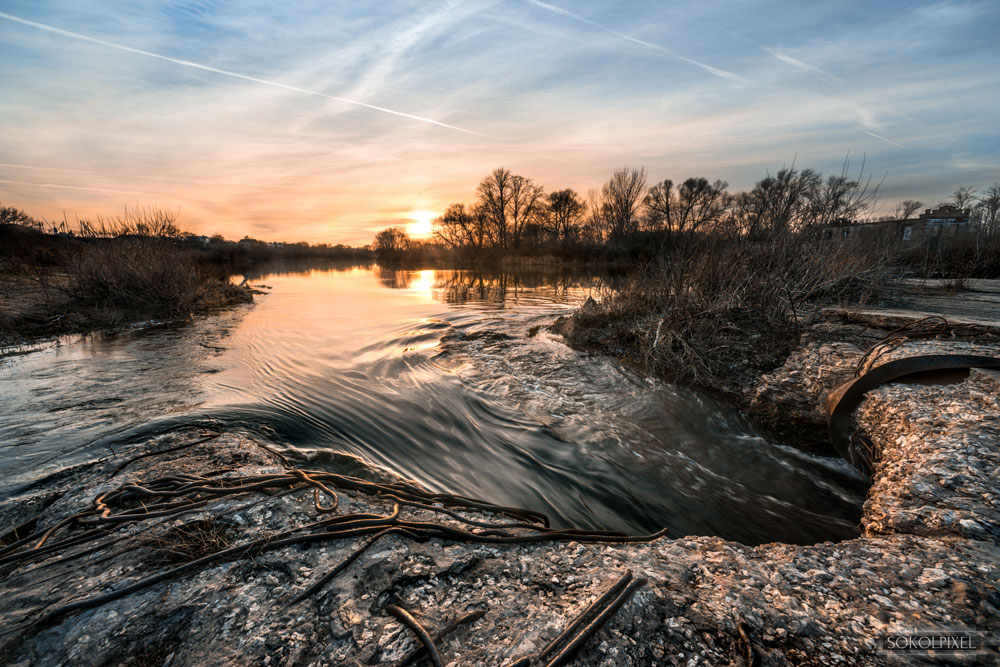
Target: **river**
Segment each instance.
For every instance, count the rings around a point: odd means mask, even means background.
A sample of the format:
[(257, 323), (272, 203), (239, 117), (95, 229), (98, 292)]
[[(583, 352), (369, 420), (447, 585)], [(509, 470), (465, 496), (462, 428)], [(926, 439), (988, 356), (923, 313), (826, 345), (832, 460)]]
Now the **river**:
[(866, 485), (844, 461), (813, 456), (767, 439), (730, 407), (692, 391), (645, 378), (608, 359), (576, 353), (544, 326), (581, 304), (599, 285), (598, 278), (550, 274), (481, 274), (465, 271), (400, 271), (371, 266), (334, 265), (320, 268), (278, 271), (252, 276), (265, 289), (254, 304), (180, 325), (150, 327), (120, 334), (70, 337), (0, 361), (0, 494), (7, 496), (66, 468), (111, 454), (124, 444), (187, 424), (239, 432), (266, 441), (309, 467), (336, 467), (336, 453), (345, 452), (436, 489), (544, 511), (558, 524), (649, 533), (667, 525), (671, 536), (714, 535), (751, 544), (775, 541), (809, 543), (855, 537)]

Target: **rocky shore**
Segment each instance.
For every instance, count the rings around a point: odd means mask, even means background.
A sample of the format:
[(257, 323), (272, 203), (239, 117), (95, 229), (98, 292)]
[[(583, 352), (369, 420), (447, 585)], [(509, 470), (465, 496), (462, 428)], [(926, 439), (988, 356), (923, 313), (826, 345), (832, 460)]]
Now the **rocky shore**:
[[(855, 416), (880, 453), (857, 540), (801, 546), (774, 543), (751, 547), (710, 537), (686, 537), (669, 533), (646, 543), (621, 544), (544, 538), (530, 543), (489, 543), (436, 537), (420, 543), (403, 534), (363, 535), (281, 544), (291, 529), (342, 515), (392, 517), (396, 500), (361, 483), (327, 483), (340, 498), (335, 513), (325, 513), (328, 496), (263, 444), (227, 433), (194, 445), (202, 434), (180, 432), (158, 438), (37, 484), (0, 504), (5, 545), (32, 533), (34, 539), (1, 551), (0, 660), (12, 665), (105, 664), (160, 665), (406, 665), (421, 643), (389, 607), (403, 608), (434, 636), (444, 665), (506, 665), (537, 654), (626, 572), (645, 581), (572, 657), (581, 665), (862, 665), (944, 661), (944, 656), (895, 656), (880, 651), (880, 638), (887, 633), (939, 630), (982, 632), (986, 648), (958, 664), (996, 664), (1000, 657), (995, 628), (1000, 627), (1000, 450), (1000, 382), (993, 374), (975, 371), (951, 384), (890, 384), (869, 392)], [(824, 393), (851, 375), (864, 347), (843, 339), (844, 327), (854, 327), (859, 341), (878, 337), (878, 327), (831, 311), (816, 319), (787, 363), (746, 391), (762, 412), (796, 415), (804, 422), (821, 418)], [(99, 500), (121, 489), (145, 488), (152, 480), (245, 482), (276, 477), (294, 479), (282, 486), (236, 495), (208, 496), (204, 504), (161, 516), (150, 515), (89, 536), (87, 525), (74, 525), (69, 518), (104, 507)], [(488, 527), (470, 528), (470, 522), (509, 525), (518, 521), (493, 508), (403, 505), (395, 522), (427, 522), (488, 535)], [(913, 340), (881, 360), (947, 348), (997, 353), (997, 345)], [(401, 484), (390, 475), (343, 457), (331, 471), (383, 485)], [(110, 516), (143, 515), (141, 503), (127, 508), (106, 507)]]

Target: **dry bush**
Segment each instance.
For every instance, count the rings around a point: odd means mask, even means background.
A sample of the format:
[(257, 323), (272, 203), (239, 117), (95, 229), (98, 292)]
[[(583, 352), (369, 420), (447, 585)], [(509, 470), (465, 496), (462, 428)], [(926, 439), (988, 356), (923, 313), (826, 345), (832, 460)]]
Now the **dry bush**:
[(184, 233), (176, 224), (177, 214), (155, 208), (136, 207), (130, 210), (126, 207), (122, 215), (106, 218), (99, 216), (95, 221), (85, 220), (79, 221), (79, 233), (81, 237), (98, 238), (145, 237), (170, 238), (178, 238)]
[(920, 245), (905, 251), (902, 258), (903, 264), (911, 273), (922, 277), (947, 278), (959, 281), (970, 278), (1000, 278), (1000, 232), (977, 229), (973, 232), (955, 239), (949, 239), (933, 245)]
[(877, 298), (892, 275), (891, 249), (880, 244), (818, 240), (790, 232), (777, 232), (752, 238), (727, 235), (693, 235), (674, 241), (656, 263), (644, 267), (620, 283), (606, 289), (600, 303), (591, 303), (573, 318), (570, 336), (580, 342), (597, 344), (659, 375), (681, 382), (734, 391), (782, 361), (797, 343), (803, 313), (816, 303), (861, 302)]
[(83, 302), (98, 308), (148, 314), (152, 316), (174, 316), (190, 312), (200, 299), (204, 281), (193, 259), (169, 241), (150, 238), (118, 238), (114, 239), (96, 239), (85, 243), (67, 267), (70, 280), (68, 291)]

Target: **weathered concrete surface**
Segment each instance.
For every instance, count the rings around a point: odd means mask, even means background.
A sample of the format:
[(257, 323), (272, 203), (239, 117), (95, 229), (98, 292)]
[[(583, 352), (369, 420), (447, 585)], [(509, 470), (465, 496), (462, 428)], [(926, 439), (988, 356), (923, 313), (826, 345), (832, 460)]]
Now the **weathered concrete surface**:
[[(290, 600), (351, 553), (361, 538), (285, 548), (238, 560), (217, 563), (41, 628), (24, 625), (42, 609), (116, 588), (163, 568), (187, 540), (179, 527), (197, 525), (223, 543), (236, 543), (316, 520), (311, 490), (304, 487), (292, 494), (224, 499), (182, 517), (148, 521), (119, 531), (133, 537), (88, 555), (86, 543), (66, 551), (85, 554), (71, 561), (46, 560), (0, 570), (5, 595), (0, 600), (0, 636), (10, 664), (273, 665), (395, 664), (417, 645), (414, 635), (384, 611), (393, 602), (411, 611), (433, 631), (475, 608), (486, 614), (438, 643), (446, 665), (503, 665), (542, 647), (626, 570), (650, 580), (582, 650), (578, 665), (742, 665), (830, 664), (884, 664), (892, 659), (877, 650), (879, 635), (889, 631), (965, 629), (987, 632), (987, 652), (963, 664), (1000, 663), (995, 629), (1000, 627), (1000, 513), (997, 477), (1000, 428), (996, 387), (988, 376), (976, 373), (961, 383), (939, 386), (893, 384), (871, 392), (857, 418), (881, 451), (858, 540), (801, 547), (774, 543), (752, 548), (714, 538), (663, 539), (648, 545), (552, 544), (516, 545), (417, 544), (392, 535), (381, 540), (315, 596), (291, 607)], [(45, 493), (39, 526), (48, 526), (91, 504), (98, 494), (129, 481), (233, 466), (232, 476), (280, 473), (283, 464), (255, 443), (230, 436), (170, 455), (148, 457), (114, 474), (133, 451), (66, 475)], [(768, 381), (787, 388), (787, 401), (808, 412), (824, 386), (848, 377), (861, 350), (814, 341)], [(390, 501), (358, 493), (342, 493), (340, 512), (389, 512)], [(22, 508), (34, 512), (27, 497), (0, 507), (10, 525)], [(180, 433), (173, 439), (146, 443), (137, 451), (151, 451), (194, 438)], [(407, 509), (414, 517), (429, 518), (429, 511)], [(915, 352), (901, 347), (893, 356)]]
[[(823, 443), (817, 448), (822, 451), (828, 446), (825, 397), (830, 390), (853, 378), (855, 367), (864, 355), (864, 351), (894, 330), (929, 316), (926, 312), (905, 309), (858, 309), (838, 307), (823, 309), (801, 336), (800, 346), (773, 372), (765, 374), (756, 384), (746, 387), (740, 402), (752, 417), (775, 432), (808, 449), (816, 446), (814, 439), (819, 438)], [(904, 357), (937, 354), (968, 354), (1000, 356), (1000, 305), (996, 310), (982, 309), (978, 318), (948, 319), (949, 324), (975, 325), (983, 335), (979, 340), (957, 340), (917, 339), (908, 341), (881, 357), (877, 364)]]
[(961, 383), (952, 385), (887, 385), (871, 392), (858, 415), (859, 424), (883, 446), (879, 470), (865, 506), (863, 521), (866, 535), (903, 533), (927, 536), (956, 536), (997, 542), (1000, 538), (1000, 491), (997, 476), (1000, 466), (1000, 389), (992, 380), (978, 374)]

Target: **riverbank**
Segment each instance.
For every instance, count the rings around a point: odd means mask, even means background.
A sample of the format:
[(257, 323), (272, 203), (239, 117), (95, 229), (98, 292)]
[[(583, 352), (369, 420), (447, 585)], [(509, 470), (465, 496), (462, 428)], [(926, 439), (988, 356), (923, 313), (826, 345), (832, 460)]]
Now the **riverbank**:
[(3, 285), (3, 297), (0, 301), (0, 349), (24, 346), (60, 336), (98, 331), (114, 331), (141, 324), (183, 320), (192, 316), (206, 314), (253, 301), (253, 289), (217, 279), (205, 279), (192, 296), (190, 303), (178, 310), (171, 308), (117, 306), (103, 305), (75, 294), (66, 284), (71, 280), (66, 274), (53, 273), (40, 280), (31, 276), (0, 275)]
[[(714, 343), (715, 353), (726, 362), (721, 372), (693, 379), (683, 367), (664, 365), (651, 367), (647, 358), (650, 321), (615, 318), (609, 308), (592, 300), (571, 316), (561, 317), (550, 327), (573, 347), (582, 351), (609, 355), (643, 371), (723, 397), (779, 439), (807, 451), (837, 457), (829, 442), (825, 409), (825, 393), (851, 378), (864, 350), (885, 339), (894, 330), (925, 317), (944, 316), (951, 324), (974, 328), (957, 336), (980, 341), (995, 350), (1000, 343), (1000, 280), (964, 281), (964, 287), (948, 280), (914, 279), (895, 283), (886, 290), (881, 303), (858, 306), (826, 306), (816, 302), (796, 311), (796, 326), (774, 338), (771, 343), (754, 350), (754, 339), (775, 336), (775, 332), (754, 334), (748, 331), (720, 331)], [(733, 336), (742, 337), (736, 345), (731, 345)]]
[(34, 228), (15, 224), (0, 225), (0, 348), (9, 348), (68, 334), (121, 329), (138, 323), (174, 321), (252, 301), (252, 289), (231, 284), (224, 266), (212, 262), (180, 238), (140, 235), (131, 228), (123, 228), (120, 235), (93, 237), (45, 234)]
[[(323, 485), (340, 496), (337, 510), (327, 515), (332, 496), (260, 444), (229, 433), (191, 446), (202, 434), (183, 432), (142, 443), (33, 486), (0, 504), (0, 523), (36, 536), (4, 554), (3, 644), (10, 664), (111, 663), (131, 659), (137, 664), (397, 664), (419, 646), (414, 634), (388, 610), (394, 604), (412, 613), (433, 634), (457, 624), (436, 642), (444, 664), (505, 665), (541, 650), (626, 572), (646, 581), (578, 651), (579, 664), (607, 665), (790, 664), (884, 664), (894, 659), (879, 652), (880, 637), (889, 632), (964, 630), (986, 632), (1000, 624), (995, 586), (1000, 574), (1000, 483), (995, 478), (1000, 421), (996, 412), (997, 379), (976, 371), (960, 382), (943, 385), (891, 384), (869, 392), (856, 417), (880, 452), (857, 539), (799, 547), (776, 543), (750, 547), (716, 538), (670, 535), (644, 543), (618, 544), (546, 537), (532, 519), (457, 505), (446, 508), (403, 504), (396, 517), (386, 489), (343, 478), (324, 478)], [(766, 383), (806, 406), (812, 402), (813, 386), (828, 389), (852, 371), (862, 349), (809, 338)], [(267, 494), (206, 495), (202, 506), (172, 508), (169, 516), (145, 515), (145, 506), (178, 498), (145, 498), (139, 488), (250, 483), (261, 478), (283, 478)], [(326, 469), (418, 495), (421, 489), (341, 456)], [(93, 499), (105, 498), (108, 523), (100, 529), (64, 523), (35, 554), (20, 557), (50, 530), (83, 510), (88, 521), (104, 512)], [(391, 532), (366, 541), (388, 527), (430, 530), (420, 522), (481, 535), (473, 539), (439, 533), (424, 543)], [(886, 358), (944, 350), (972, 350), (976, 342), (911, 341)], [(316, 525), (293, 534), (311, 536), (292, 545), (280, 542), (290, 529), (326, 519), (327, 534), (346, 521), (351, 535), (316, 535)], [(531, 543), (504, 543), (471, 522), (505, 524), (500, 533), (544, 535)], [(986, 633), (986, 649), (968, 663), (991, 663), (1000, 657), (995, 637)], [(812, 329), (814, 337), (841, 321), (829, 312)]]

